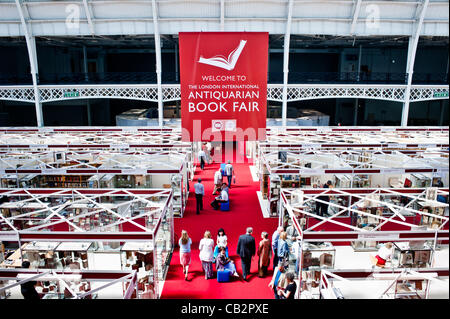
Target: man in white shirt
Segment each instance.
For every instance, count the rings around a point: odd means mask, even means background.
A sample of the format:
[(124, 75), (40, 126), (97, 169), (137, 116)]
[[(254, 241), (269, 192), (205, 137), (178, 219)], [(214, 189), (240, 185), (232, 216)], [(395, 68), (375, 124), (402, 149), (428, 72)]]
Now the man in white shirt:
[(225, 190), (225, 186), (222, 186), (222, 188), (221, 195), (215, 198), (215, 199), (211, 204), (212, 207), (216, 210), (218, 210), (220, 206), (219, 207), (219, 203), (228, 202), (229, 199), (227, 191)]
[(220, 191), (222, 186), (222, 181), (223, 177), (222, 176), (221, 170), (219, 167), (218, 171), (215, 172), (214, 177), (214, 181), (215, 187), (212, 194), (215, 195), (217, 191)]
[(228, 181), (228, 187), (231, 188), (231, 184), (232, 178), (234, 171), (233, 172), (233, 167), (230, 160), (228, 160), (228, 162), (225, 167), (225, 171)]
[(206, 159), (206, 153), (202, 150), (201, 149), (198, 153), (198, 159), (200, 163), (201, 168), (203, 171), (205, 163)]
[(210, 142), (207, 142), (206, 145), (206, 152), (208, 164), (211, 164), (212, 162), (211, 152), (212, 146)]
[(196, 201), (196, 214), (200, 214), (200, 210), (203, 210), (203, 201), (202, 201), (204, 194), (204, 187), (201, 183), (201, 178), (198, 178), (198, 183), (194, 184), (195, 193)]

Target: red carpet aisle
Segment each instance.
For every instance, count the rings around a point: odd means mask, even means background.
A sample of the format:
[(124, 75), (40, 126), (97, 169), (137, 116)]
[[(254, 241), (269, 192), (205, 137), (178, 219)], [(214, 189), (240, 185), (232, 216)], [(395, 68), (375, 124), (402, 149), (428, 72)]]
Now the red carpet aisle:
[[(192, 259), (189, 271), (190, 282), (185, 281), (179, 261), (179, 247), (175, 248), (161, 298), (182, 298), (199, 299), (206, 298), (217, 299), (236, 298), (243, 299), (266, 298), (273, 298), (273, 294), (268, 285), (272, 275), (271, 269), (267, 278), (257, 278), (257, 257), (253, 258), (249, 283), (235, 277), (229, 283), (218, 283), (216, 279), (205, 280), (200, 261), (198, 246), (205, 230), (210, 230), (215, 242), (218, 229), (223, 227), (228, 237), (229, 256), (235, 261), (239, 275), (242, 275), (240, 258), (236, 254), (236, 247), (239, 236), (245, 232), (247, 226), (253, 227), (255, 240), (258, 245), (262, 231), (268, 231), (270, 238), (277, 225), (277, 219), (273, 218), (266, 219), (262, 216), (256, 192), (259, 188), (259, 184), (252, 181), (248, 164), (234, 164), (237, 177), (237, 185), (230, 188), (230, 212), (214, 211), (209, 204), (214, 199), (212, 194), (214, 172), (218, 169), (219, 164), (213, 164), (205, 167), (204, 171), (197, 169), (195, 178), (201, 177), (205, 186), (204, 209), (198, 216), (195, 211), (195, 196), (191, 192), (185, 214), (182, 219), (174, 219), (176, 238), (179, 238), (182, 229), (187, 230), (193, 241), (192, 250)], [(193, 182), (189, 188), (193, 191)]]

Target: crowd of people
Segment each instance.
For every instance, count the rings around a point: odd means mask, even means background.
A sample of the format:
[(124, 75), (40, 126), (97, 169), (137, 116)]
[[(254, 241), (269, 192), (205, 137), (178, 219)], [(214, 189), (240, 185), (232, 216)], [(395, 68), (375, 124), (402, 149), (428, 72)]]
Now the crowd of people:
[[(206, 280), (214, 278), (214, 265), (217, 272), (222, 271), (227, 271), (232, 277), (241, 278), (244, 282), (249, 282), (250, 271), (253, 258), (257, 255), (258, 271), (258, 277), (263, 278), (268, 275), (271, 260), (273, 257), (273, 275), (268, 287), (274, 291), (274, 297), (277, 299), (293, 299), (297, 288), (294, 272), (288, 272), (289, 266), (289, 256), (290, 248), (288, 244), (288, 234), (281, 225), (274, 232), (270, 241), (268, 232), (262, 231), (258, 246), (253, 235), (253, 228), (248, 226), (245, 233), (239, 237), (236, 248), (236, 253), (239, 257), (241, 262), (242, 276), (237, 271), (235, 263), (230, 257), (228, 246), (228, 238), (224, 229), (220, 228), (217, 233), (215, 242), (210, 230), (206, 230), (202, 238), (199, 243), (199, 256), (204, 274)], [(192, 240), (189, 236), (187, 231), (183, 230), (178, 243), (180, 248), (180, 262), (182, 266), (184, 277), (186, 281), (190, 281), (188, 274), (191, 261), (191, 252)]]
[[(286, 231), (280, 226), (275, 231), (270, 240), (268, 232), (262, 231), (258, 246), (253, 235), (253, 228), (248, 226), (245, 233), (239, 237), (236, 247), (236, 254), (240, 259), (242, 274), (237, 273), (235, 261), (231, 260), (228, 245), (228, 238), (223, 228), (218, 229), (215, 242), (210, 230), (206, 230), (199, 243), (199, 257), (206, 280), (214, 278), (214, 265), (217, 272), (226, 271), (233, 277), (240, 278), (247, 283), (251, 274), (251, 265), (253, 260), (257, 255), (258, 271), (258, 277), (263, 278), (269, 275), (269, 267), (272, 259), (273, 269), (273, 275), (268, 287), (273, 290), (276, 299), (293, 299), (297, 288), (294, 278), (298, 271), (298, 263), (294, 272), (288, 272), (290, 251), (298, 246), (297, 235), (293, 227), (287, 227)], [(211, 203), (212, 209), (219, 210), (221, 203), (229, 202), (229, 191), (232, 187), (233, 177), (235, 182), (235, 173), (232, 165), (229, 160), (224, 167), (219, 167), (214, 173), (214, 186), (212, 194), (217, 195)], [(191, 249), (192, 241), (186, 230), (183, 230), (178, 243), (180, 247), (180, 260), (185, 280), (190, 281), (188, 274), (191, 261)], [(203, 143), (198, 155), (201, 170), (205, 170), (205, 165), (213, 163), (211, 143)], [(196, 214), (203, 210), (203, 198), (205, 190), (200, 177), (194, 185), (196, 201)], [(226, 175), (227, 182), (222, 181)]]

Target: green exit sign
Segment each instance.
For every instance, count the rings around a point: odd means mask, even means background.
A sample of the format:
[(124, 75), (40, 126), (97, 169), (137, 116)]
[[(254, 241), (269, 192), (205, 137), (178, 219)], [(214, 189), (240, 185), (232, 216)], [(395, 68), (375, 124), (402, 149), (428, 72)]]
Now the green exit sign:
[(445, 91), (441, 92), (434, 92), (433, 97), (449, 97), (449, 93), (448, 91)]
[(74, 91), (72, 92), (64, 92), (64, 97), (79, 97), (79, 95), (80, 95), (78, 91)]

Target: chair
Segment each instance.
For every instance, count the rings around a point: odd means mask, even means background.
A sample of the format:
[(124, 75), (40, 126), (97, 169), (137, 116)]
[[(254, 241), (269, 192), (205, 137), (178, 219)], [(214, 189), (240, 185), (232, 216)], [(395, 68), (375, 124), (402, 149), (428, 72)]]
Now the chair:
[(221, 202), (220, 205), (220, 210), (223, 211), (229, 211), (229, 200), (226, 202)]
[(230, 278), (230, 271), (226, 270), (221, 270), (223, 271), (217, 271), (217, 281), (220, 282), (229, 282)]

